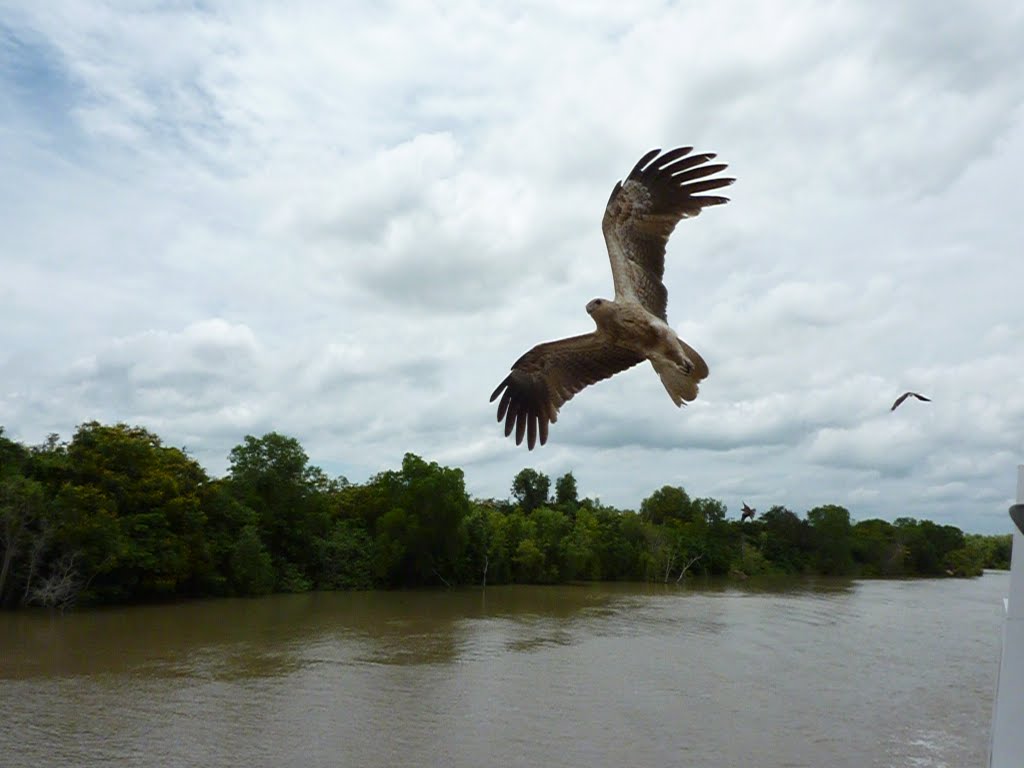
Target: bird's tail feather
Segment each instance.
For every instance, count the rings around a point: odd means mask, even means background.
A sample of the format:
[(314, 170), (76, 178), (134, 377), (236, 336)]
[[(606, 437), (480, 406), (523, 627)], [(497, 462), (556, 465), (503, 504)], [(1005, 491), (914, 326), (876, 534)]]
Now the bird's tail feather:
[[(685, 401), (692, 401), (698, 396), (698, 381), (694, 376), (695, 370), (688, 373), (676, 363), (667, 359), (652, 356), (651, 363), (660, 378), (663, 385), (676, 406), (682, 406)], [(701, 365), (704, 361), (697, 356)], [(706, 364), (703, 369), (706, 371)]]

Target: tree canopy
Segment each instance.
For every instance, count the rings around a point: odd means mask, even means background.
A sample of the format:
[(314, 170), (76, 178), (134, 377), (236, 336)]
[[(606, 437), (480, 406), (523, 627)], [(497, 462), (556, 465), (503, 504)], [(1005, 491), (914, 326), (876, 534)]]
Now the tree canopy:
[(983, 567), (1009, 567), (1011, 536), (966, 535), (955, 527), (906, 517), (853, 521), (850, 511), (838, 505), (815, 506), (802, 517), (778, 504), (750, 522), (729, 519), (727, 505), (715, 498), (692, 498), (682, 486), (663, 486), (641, 501), (638, 512), (613, 508), (580, 496), (571, 471), (556, 480), (553, 499), (548, 476), (526, 467), (513, 478), (509, 500), (473, 499), (467, 494), (463, 472), (408, 453), (397, 469), (381, 472), (360, 485), (329, 476), (312, 464), (297, 439), (272, 432), (259, 437), (248, 435), (230, 451), (227, 476), (213, 479), (184, 450), (164, 445), (158, 436), (141, 427), (86, 422), (65, 443), (52, 434), (39, 446), (26, 446), (9, 439), (0, 426), (0, 606), (67, 606), (77, 602), (103, 603), (325, 589), (403, 588), (465, 584), (552, 583), (573, 580), (646, 580), (675, 583), (693, 575), (818, 574), (867, 577), (976, 576)]

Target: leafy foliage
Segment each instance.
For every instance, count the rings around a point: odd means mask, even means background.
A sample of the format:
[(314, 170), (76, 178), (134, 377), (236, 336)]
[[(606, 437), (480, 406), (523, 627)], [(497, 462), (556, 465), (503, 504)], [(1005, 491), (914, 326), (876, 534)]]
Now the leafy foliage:
[(567, 513), (573, 513), (577, 509), (579, 501), (578, 494), (577, 483), (572, 473), (569, 472), (556, 480), (555, 503), (556, 507)]
[(525, 468), (518, 473), (513, 481), (511, 492), (513, 497), (527, 514), (548, 502), (550, 486), (550, 480), (548, 476), (531, 468)]
[(230, 452), (228, 475), (214, 480), (182, 450), (164, 446), (156, 435), (139, 427), (82, 423), (68, 443), (51, 434), (42, 445), (28, 447), (7, 438), (0, 426), (0, 606), (67, 606), (79, 601), (110, 603), (207, 595), (253, 595), (291, 591), (607, 580), (679, 581), (696, 573), (747, 576), (766, 573), (821, 574), (868, 577), (975, 576), (985, 567), (1008, 568), (1012, 537), (967, 535), (955, 527), (906, 517), (853, 522), (849, 510), (837, 505), (816, 506), (802, 518), (783, 506), (774, 506), (749, 523), (728, 519), (726, 505), (714, 498), (691, 498), (682, 486), (663, 486), (641, 502), (639, 512), (617, 509), (580, 497), (571, 471), (556, 480), (553, 499), (548, 476), (526, 468), (513, 478), (510, 500), (470, 499), (462, 472), (406, 453), (399, 469), (382, 472), (360, 485), (328, 477), (310, 461), (296, 439), (272, 432), (260, 437), (248, 436)]

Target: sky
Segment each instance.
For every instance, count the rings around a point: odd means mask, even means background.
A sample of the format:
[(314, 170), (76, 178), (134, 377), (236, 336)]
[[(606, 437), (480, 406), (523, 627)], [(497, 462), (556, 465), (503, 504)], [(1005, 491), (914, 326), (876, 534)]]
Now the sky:
[[(736, 517), (743, 501), (762, 510), (779, 503), (800, 514), (819, 504), (843, 504), (855, 520), (909, 516), (983, 533), (1008, 532), (1018, 464), (1024, 463), (1024, 227), (1020, 187), (1024, 164), (1024, 6), (993, 0), (965, 3), (775, 0), (542, 2), (132, 2), (0, 0), (0, 420), (7, 436), (33, 446), (90, 420), (144, 426), (221, 477), (232, 446), (274, 430), (298, 439), (314, 464), (356, 483), (399, 465), (406, 451), (463, 470), (471, 495), (506, 499), (515, 473), (530, 466), (554, 479), (571, 470), (582, 494), (627, 509), (666, 484), (721, 500)], [(563, 406), (546, 445), (529, 452), (504, 435), (489, 396), (516, 359), (537, 343), (593, 330), (585, 303), (614, 294), (600, 223), (608, 193), (647, 150), (683, 145), (716, 154), (736, 179), (727, 203), (679, 224), (667, 247), (668, 321), (711, 367), (696, 402), (677, 410), (647, 363), (587, 389)], [(888, 410), (896, 396), (910, 388), (933, 398)]]

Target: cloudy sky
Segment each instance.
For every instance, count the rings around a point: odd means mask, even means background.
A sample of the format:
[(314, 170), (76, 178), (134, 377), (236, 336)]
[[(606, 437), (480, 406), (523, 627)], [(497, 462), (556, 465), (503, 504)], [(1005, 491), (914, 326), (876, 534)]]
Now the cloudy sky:
[[(583, 494), (629, 509), (665, 483), (738, 506), (845, 504), (856, 519), (910, 515), (981, 532), (1004, 532), (1024, 447), (1024, 71), (1024, 7), (997, 0), (967, 3), (797, 2), (519, 2), (266, 3), (237, 0), (126, 3), (0, 0), (0, 422), (11, 437), (32, 445), (90, 419), (144, 425), (222, 475), (231, 446), (272, 429), (298, 438), (316, 465), (357, 482), (398, 465), (407, 450), (463, 470), (472, 495), (505, 498), (514, 474), (528, 465), (555, 477), (572, 470)], [(488, 397), (515, 359), (535, 343), (591, 330), (586, 301), (613, 293), (599, 221), (610, 189), (645, 151), (684, 144), (716, 153), (737, 179), (727, 204), (679, 225), (668, 247), (669, 322), (706, 358), (712, 371), (695, 403), (679, 411), (646, 364), (586, 390), (564, 407), (546, 446), (531, 453), (504, 436)], [(889, 411), (893, 398), (908, 388), (934, 397)]]

